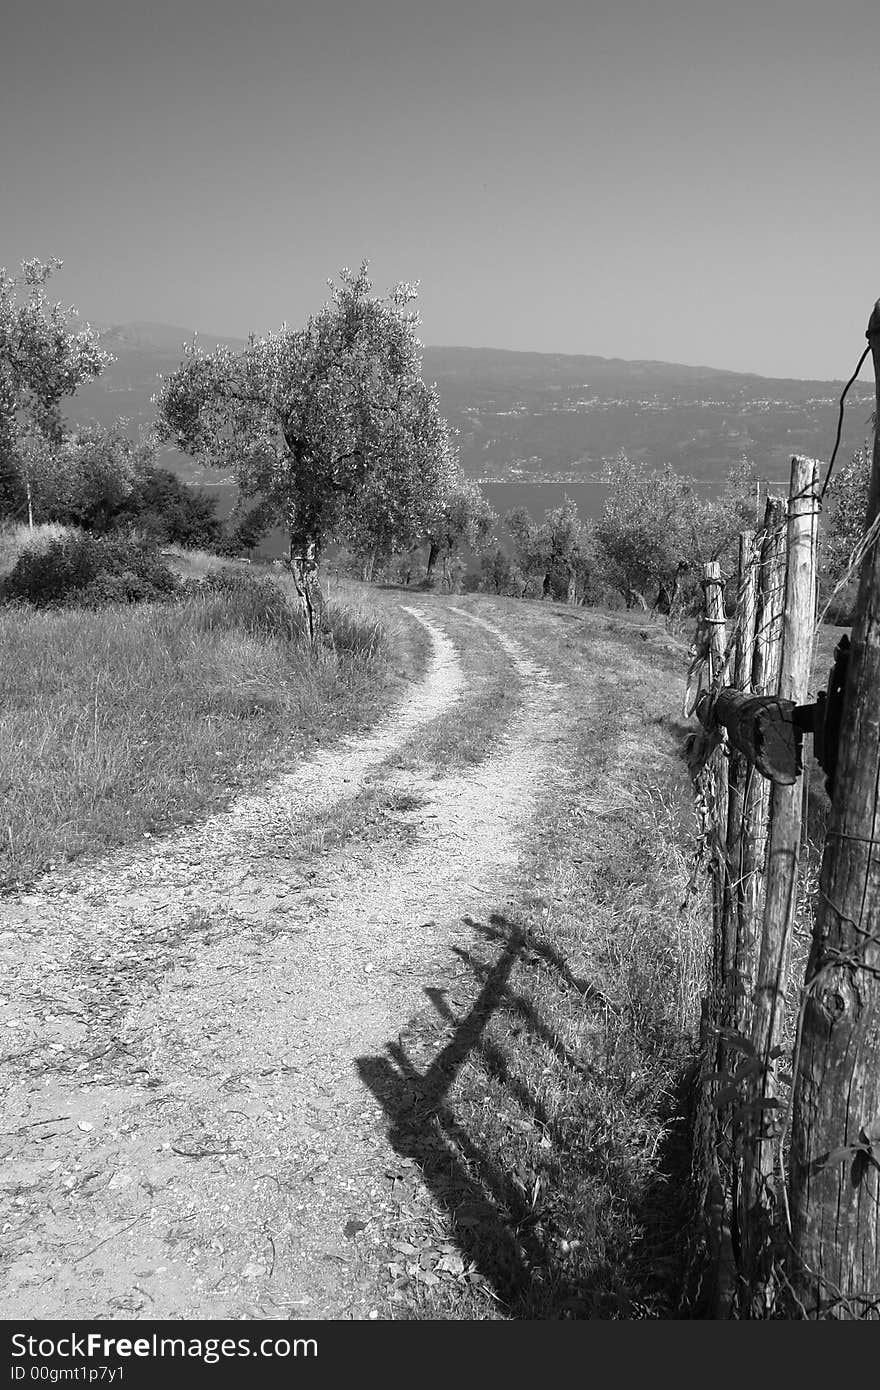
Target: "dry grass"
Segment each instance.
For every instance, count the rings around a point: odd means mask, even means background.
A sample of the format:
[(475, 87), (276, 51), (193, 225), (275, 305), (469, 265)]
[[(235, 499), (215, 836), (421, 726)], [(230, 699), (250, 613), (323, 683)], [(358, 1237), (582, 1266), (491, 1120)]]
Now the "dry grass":
[(419, 652), (392, 653), (374, 616), (365, 621), (339, 601), (330, 617), (330, 633), (342, 638), (311, 657), (299, 640), (285, 641), (265, 630), (249, 630), (234, 598), (193, 596), (181, 604), (38, 613), (25, 606), (0, 608), (0, 805), (0, 882), (27, 881), (43, 869), (81, 853), (130, 842), (188, 820), (290, 762), (310, 747), (370, 722), (380, 712), (392, 674), (389, 653), (405, 670), (418, 660)]
[(241, 565), (212, 553), (198, 549), (190, 549), (174, 544), (161, 546), (161, 552), (171, 569), (182, 578), (201, 578), (210, 573), (229, 567), (247, 570), (249, 566)]
[(76, 528), (53, 523), (46, 523), (30, 528), (25, 524), (0, 524), (0, 577), (9, 572), (15, 565), (22, 551), (31, 548), (44, 549), (52, 541), (79, 533)]

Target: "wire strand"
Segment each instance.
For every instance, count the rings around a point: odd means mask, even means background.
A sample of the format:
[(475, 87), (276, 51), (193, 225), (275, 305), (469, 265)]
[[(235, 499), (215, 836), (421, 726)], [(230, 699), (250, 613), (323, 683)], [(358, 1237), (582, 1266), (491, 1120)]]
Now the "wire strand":
[(831, 457), (823, 486), (819, 494), (820, 505), (824, 498), (831, 476), (841, 439), (845, 400), (850, 389), (858, 376), (871, 348), (870, 342), (862, 354), (855, 370), (844, 388), (839, 401), (839, 413), (836, 437)]

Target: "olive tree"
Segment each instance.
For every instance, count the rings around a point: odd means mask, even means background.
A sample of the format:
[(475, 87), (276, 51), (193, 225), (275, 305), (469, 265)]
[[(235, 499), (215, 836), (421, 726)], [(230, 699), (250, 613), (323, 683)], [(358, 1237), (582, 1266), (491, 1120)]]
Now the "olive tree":
[(76, 310), (48, 301), (45, 285), (63, 263), (55, 258), (46, 263), (33, 259), (24, 261), (15, 276), (0, 267), (0, 472), (3, 476), (3, 491), (9, 499), (21, 493), (31, 527), (34, 522), (34, 489), (52, 466), (54, 451), (64, 434), (60, 403), (82, 383), (98, 376), (113, 358), (101, 349), (97, 336), (88, 326), (76, 328)]
[(434, 390), (422, 382), (417, 313), (410, 309), (417, 287), (401, 283), (384, 299), (373, 296), (365, 262), (356, 275), (344, 268), (338, 286), (329, 281), (331, 297), (302, 329), (283, 328), (262, 338), (251, 337), (241, 353), (222, 346), (207, 355), (193, 342), (180, 368), (165, 380), (157, 398), (160, 434), (192, 456), (233, 473), (244, 496), (262, 498), (289, 536), (288, 561), (313, 640), (321, 598), (317, 580), (318, 559), (325, 542), (383, 514), (389, 527), (404, 529), (445, 489), (456, 463)]
[(525, 507), (519, 506), (505, 515), (505, 524), (514, 542), (517, 564), (525, 579), (536, 587), (541, 598), (552, 596), (574, 605), (587, 590), (594, 565), (594, 549), (591, 527), (580, 519), (576, 503), (567, 497), (561, 506), (547, 510), (540, 521), (533, 519)]
[(453, 587), (450, 563), (454, 556), (466, 546), (479, 552), (485, 548), (497, 518), (477, 484), (460, 476), (451, 487), (442, 495), (425, 528), (428, 544), (426, 580), (430, 583), (438, 557), (442, 557), (444, 579), (449, 590)]

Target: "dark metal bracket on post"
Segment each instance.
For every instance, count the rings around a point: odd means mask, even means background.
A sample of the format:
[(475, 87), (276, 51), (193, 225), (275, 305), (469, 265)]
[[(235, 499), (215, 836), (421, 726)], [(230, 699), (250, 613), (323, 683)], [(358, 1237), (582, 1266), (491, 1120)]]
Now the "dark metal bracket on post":
[(803, 734), (810, 732), (814, 739), (814, 753), (826, 775), (826, 789), (832, 795), (849, 653), (849, 639), (844, 635), (835, 650), (835, 662), (828, 679), (828, 690), (819, 693), (815, 704), (799, 706), (774, 696), (747, 695), (735, 688), (723, 687), (713, 697), (707, 693), (697, 703), (696, 714), (706, 729), (718, 724), (726, 730), (730, 745), (763, 775), (774, 783), (792, 785), (803, 772)]
[(842, 719), (844, 698), (850, 651), (850, 639), (845, 634), (835, 648), (833, 668), (829, 674), (827, 691), (819, 691), (815, 705), (796, 707), (794, 714), (795, 722), (803, 732), (812, 732), (814, 741), (814, 754), (826, 775), (826, 789), (830, 797), (833, 793), (834, 781), (838, 757), (839, 738)]

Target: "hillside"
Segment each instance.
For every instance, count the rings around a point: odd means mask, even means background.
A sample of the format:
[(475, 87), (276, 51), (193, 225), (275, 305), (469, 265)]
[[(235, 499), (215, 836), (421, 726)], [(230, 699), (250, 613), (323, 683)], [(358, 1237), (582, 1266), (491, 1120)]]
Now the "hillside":
[[(833, 441), (841, 382), (771, 379), (701, 366), (466, 347), (427, 347), (424, 352), (424, 378), (437, 383), (442, 409), (457, 434), (465, 472), (481, 481), (497, 507), (522, 499), (539, 511), (566, 491), (577, 499), (585, 515), (597, 510), (605, 493), (595, 480), (603, 461), (623, 449), (652, 468), (668, 464), (712, 487), (744, 453), (755, 461), (763, 478), (787, 477), (789, 455), (796, 452), (827, 459)], [(172, 325), (138, 323), (104, 328), (101, 341), (117, 358), (99, 381), (82, 388), (70, 405), (72, 418), (110, 421), (121, 414), (137, 426), (153, 418), (151, 399), (159, 375), (173, 372), (193, 331)], [(858, 382), (851, 392), (845, 423), (843, 457), (862, 444), (873, 404), (869, 384)], [(227, 478), (200, 470), (174, 451), (168, 451), (166, 463), (186, 479), (226, 490)], [(206, 333), (200, 339), (208, 349), (219, 339)], [(231, 507), (231, 494), (221, 502), (221, 511)], [(243, 346), (242, 340), (227, 339), (234, 349)]]

